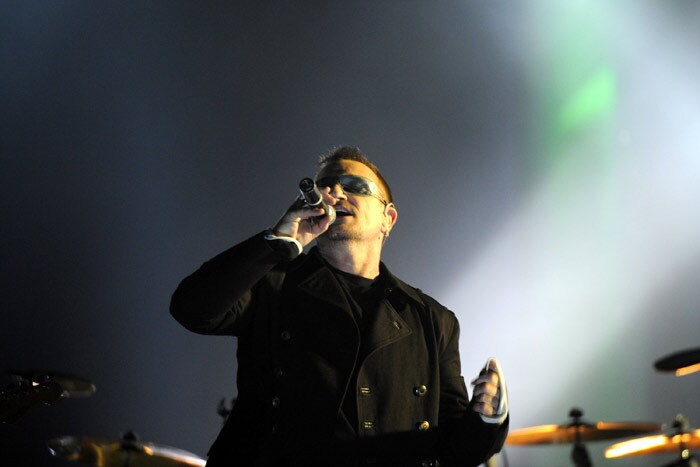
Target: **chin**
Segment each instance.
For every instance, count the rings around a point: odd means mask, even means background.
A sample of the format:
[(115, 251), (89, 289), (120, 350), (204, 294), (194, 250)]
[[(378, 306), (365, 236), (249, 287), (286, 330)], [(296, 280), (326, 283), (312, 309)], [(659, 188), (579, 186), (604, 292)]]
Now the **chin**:
[(320, 237), (319, 236), (319, 240), (334, 241), (345, 241), (349, 240), (353, 237), (347, 233), (349, 232), (342, 231), (335, 229), (337, 230), (330, 230)]
[(346, 241), (351, 240), (359, 238), (354, 232), (346, 228), (344, 228), (342, 224), (332, 224), (326, 233), (319, 237), (320, 240), (333, 241)]

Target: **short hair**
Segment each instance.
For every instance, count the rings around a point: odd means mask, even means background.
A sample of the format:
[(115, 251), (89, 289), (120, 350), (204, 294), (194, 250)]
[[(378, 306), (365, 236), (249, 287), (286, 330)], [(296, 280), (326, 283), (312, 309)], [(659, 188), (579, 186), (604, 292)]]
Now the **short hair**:
[(387, 197), (387, 203), (393, 203), (393, 196), (390, 188), (388, 184), (377, 166), (369, 160), (369, 158), (357, 147), (346, 146), (335, 148), (324, 154), (318, 160), (316, 175), (327, 165), (343, 160), (347, 160), (359, 162), (368, 167), (378, 178)]

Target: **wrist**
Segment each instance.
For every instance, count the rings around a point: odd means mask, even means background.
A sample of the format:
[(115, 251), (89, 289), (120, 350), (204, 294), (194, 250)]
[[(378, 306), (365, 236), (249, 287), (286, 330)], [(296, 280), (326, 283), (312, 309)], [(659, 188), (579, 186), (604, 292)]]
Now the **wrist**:
[(303, 247), (299, 241), (292, 237), (283, 233), (277, 231), (273, 228), (266, 229), (263, 235), (269, 246), (274, 250), (283, 255), (284, 259), (289, 260), (293, 259), (302, 253)]

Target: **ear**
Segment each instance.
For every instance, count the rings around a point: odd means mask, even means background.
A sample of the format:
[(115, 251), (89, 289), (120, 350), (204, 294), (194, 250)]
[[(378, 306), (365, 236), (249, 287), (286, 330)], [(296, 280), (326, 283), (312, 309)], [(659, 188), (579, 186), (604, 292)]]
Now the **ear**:
[(385, 207), (384, 214), (384, 218), (381, 229), (385, 236), (389, 234), (397, 220), (398, 214), (396, 207), (392, 202)]

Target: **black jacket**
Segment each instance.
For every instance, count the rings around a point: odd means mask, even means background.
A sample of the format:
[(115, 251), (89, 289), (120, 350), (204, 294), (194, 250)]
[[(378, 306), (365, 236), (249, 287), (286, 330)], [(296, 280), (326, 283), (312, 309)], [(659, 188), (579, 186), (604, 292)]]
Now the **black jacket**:
[[(454, 314), (427, 295), (396, 278), (381, 264), (386, 286), (381, 304), (363, 339), (364, 359), (359, 361), (360, 332), (345, 294), (332, 271), (315, 250), (288, 262), (259, 234), (210, 260), (182, 282), (172, 297), (171, 313), (185, 328), (198, 333), (238, 336), (238, 397), (232, 412), (209, 453), (211, 465), (286, 466), (396, 465), (434, 465), (477, 466), (500, 449), (507, 433), (508, 421), (499, 426), (484, 423), (471, 409), (460, 366), (458, 343), (459, 325)], [(356, 392), (358, 426), (339, 430), (338, 415), (347, 390)], [(357, 387), (349, 387), (350, 378), (357, 366)]]

